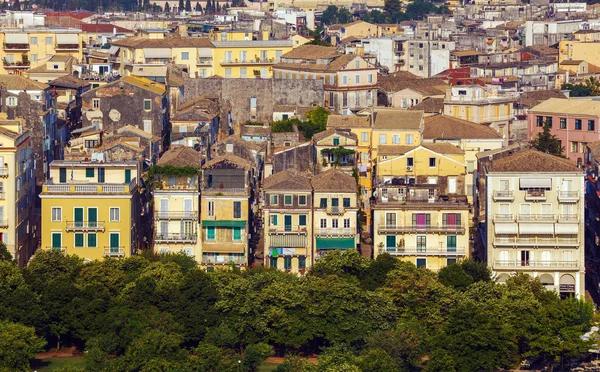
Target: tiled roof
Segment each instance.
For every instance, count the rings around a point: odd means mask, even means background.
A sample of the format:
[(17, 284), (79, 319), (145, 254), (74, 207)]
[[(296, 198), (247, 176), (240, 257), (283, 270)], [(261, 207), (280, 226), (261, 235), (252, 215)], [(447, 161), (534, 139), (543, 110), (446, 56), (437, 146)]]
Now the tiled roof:
[(173, 145), (168, 151), (164, 152), (158, 161), (159, 166), (169, 165), (179, 167), (200, 167), (200, 162), (202, 157), (200, 152), (197, 151), (190, 147)]
[(241, 124), (241, 135), (255, 136), (268, 137), (271, 133), (271, 128), (267, 126), (267, 127), (260, 126), (254, 125), (249, 125)]
[(337, 134), (344, 137), (352, 139), (356, 141), (358, 140), (357, 136), (356, 134), (349, 131), (343, 130), (341, 129), (343, 128), (332, 128), (325, 130), (325, 131), (314, 134), (312, 138), (317, 142), (322, 140), (333, 134)]
[(386, 108), (384, 109), (376, 109), (374, 113), (373, 129), (420, 129), (424, 113), (421, 111), (412, 110), (412, 111), (398, 109)]
[(335, 71), (339, 71), (343, 69), (354, 59), (358, 57), (358, 56), (351, 54), (345, 54), (339, 56), (329, 63), (328, 64), (306, 63), (289, 63), (281, 62), (274, 65), (273, 68), (278, 69), (282, 69), (298, 71), (313, 71), (317, 72)]
[(231, 135), (217, 142), (213, 146), (215, 148), (223, 144), (229, 144), (231, 143), (239, 145), (245, 148), (250, 151), (255, 151), (260, 152), (265, 150), (265, 142), (261, 142), (247, 141), (235, 135)]
[(522, 94), (522, 99), (521, 101), (523, 105), (527, 107), (531, 107), (535, 106), (548, 99), (552, 98), (567, 99), (564, 93), (560, 90), (537, 90), (533, 91), (529, 91)]
[(584, 62), (584, 60), (564, 60), (560, 62), (560, 65), (572, 65), (577, 66)]
[(419, 78), (409, 79), (401, 75), (391, 74), (381, 76), (377, 79), (379, 84), (386, 92), (390, 93), (400, 91), (404, 89), (410, 89), (425, 95), (444, 95), (446, 90), (449, 86), (444, 80), (437, 78), (427, 78), (423, 79)]
[(264, 190), (273, 190), (308, 191), (312, 190), (311, 181), (311, 173), (302, 173), (293, 168), (289, 168), (281, 172), (276, 173), (265, 178), (263, 186)]
[(19, 75), (15, 74), (6, 74), (4, 75), (0, 75), (0, 86), (8, 90), (43, 90), (49, 87), (48, 85), (40, 82), (37, 82)]
[(440, 154), (464, 154), (464, 151), (452, 144), (444, 142), (439, 142), (441, 143), (428, 143), (421, 145), (424, 147), (430, 150)]
[(416, 148), (416, 146), (404, 145), (379, 145), (377, 149), (377, 155), (380, 156), (398, 155), (402, 155)]
[(579, 172), (583, 173), (582, 169), (577, 168), (576, 164), (566, 159), (531, 149), (517, 152), (509, 156), (494, 161), (489, 170), (492, 172), (513, 172), (536, 173), (569, 172)]
[(115, 83), (124, 82), (133, 85), (145, 90), (161, 95), (166, 92), (165, 84), (157, 83), (149, 79), (141, 77), (128, 76), (120, 79)]
[(313, 177), (311, 180), (312, 187), (315, 192), (325, 192), (329, 191), (338, 192), (349, 192), (356, 193), (358, 189), (356, 180), (351, 176), (336, 169), (332, 168)]
[(466, 120), (444, 115), (435, 115), (424, 118), (424, 125), (423, 138), (428, 139), (497, 139), (502, 138), (499, 133), (486, 125), (474, 123)]
[(365, 115), (366, 116), (356, 116), (334, 115), (329, 115), (327, 119), (327, 128), (370, 128), (370, 117)]
[(444, 98), (433, 98), (429, 97), (426, 98), (416, 105), (409, 108), (409, 110), (418, 110), (422, 111), (426, 113), (442, 113), (444, 108)]
[(296, 108), (296, 106), (292, 105), (274, 105), (273, 108), (273, 112), (295, 112)]
[(160, 39), (153, 39), (138, 37), (132, 37), (128, 38), (124, 38), (115, 40), (110, 44), (117, 46), (137, 48), (163, 48), (186, 47), (192, 47), (196, 48), (209, 47), (213, 46), (208, 38), (186, 37), (175, 37)]
[(75, 89), (86, 87), (91, 85), (86, 81), (82, 80), (72, 75), (68, 74), (68, 75), (63, 76), (53, 80), (48, 83), (50, 86), (54, 86), (62, 88)]
[[(14, 139), (18, 138), (21, 134), (17, 133), (6, 128), (0, 126), (0, 135), (3, 135), (12, 139)], [(11, 124), (15, 121), (10, 120), (12, 121), (0, 121), (0, 123), (2, 122), (6, 122)]]
[(226, 163), (231, 164), (239, 168), (242, 168), (247, 170), (252, 167), (252, 163), (245, 159), (235, 155), (231, 154), (225, 154), (227, 155), (220, 156), (204, 164), (201, 168), (206, 169), (211, 168), (215, 165), (221, 163)]
[(531, 108), (530, 112), (550, 113), (561, 114), (587, 115), (600, 116), (600, 101), (584, 99), (570, 99), (566, 100), (558, 98), (551, 98)]
[(325, 59), (329, 59), (334, 58), (341, 55), (337, 51), (335, 47), (311, 45), (303, 45), (293, 49), (289, 52), (282, 55), (281, 58), (294, 59), (310, 60)]
[(113, 33), (114, 30), (118, 33), (134, 33), (134, 31), (118, 26), (110, 24), (89, 24), (83, 23), (80, 27), (82, 31), (88, 33)]
[(596, 162), (600, 161), (600, 141), (596, 141), (587, 145), (587, 146), (590, 150), (592, 157)]

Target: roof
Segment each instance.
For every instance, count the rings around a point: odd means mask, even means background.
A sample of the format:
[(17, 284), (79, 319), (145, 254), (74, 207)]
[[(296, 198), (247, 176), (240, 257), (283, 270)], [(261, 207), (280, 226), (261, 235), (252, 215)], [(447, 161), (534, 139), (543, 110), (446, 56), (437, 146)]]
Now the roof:
[(238, 168), (242, 168), (247, 170), (251, 168), (252, 164), (247, 160), (238, 156), (231, 154), (225, 154), (227, 155), (220, 156), (206, 163), (201, 167), (204, 169), (211, 168), (215, 165), (219, 163), (226, 163), (234, 165)]
[(8, 90), (43, 90), (48, 88), (49, 86), (43, 83), (34, 81), (17, 74), (4, 74), (0, 76), (0, 86), (1, 86)]
[(458, 57), (473, 56), (477, 56), (482, 54), (484, 53), (480, 52), (473, 50), (466, 50), (462, 51), (455, 51), (451, 53)]
[(488, 126), (449, 116), (443, 115), (435, 115), (433, 116), (425, 117), (424, 122), (423, 138), (428, 139), (502, 139), (501, 135), (496, 131)]
[(271, 127), (268, 126), (266, 127), (254, 125), (248, 125), (242, 124), (241, 127), (241, 134), (243, 135), (267, 137), (271, 134)]
[(599, 161), (600, 159), (600, 141), (596, 141), (594, 142), (587, 145), (587, 146), (590, 150), (592, 156), (594, 160)]
[(91, 33), (112, 33), (116, 31), (116, 33), (134, 33), (134, 31), (118, 26), (110, 24), (88, 24), (84, 23), (80, 25), (82, 32)]
[(160, 39), (153, 39), (138, 37), (125, 38), (117, 39), (111, 42), (112, 45), (123, 47), (140, 48), (163, 48), (186, 47), (193, 47), (200, 48), (204, 47), (209, 48), (213, 46), (208, 38), (186, 37), (175, 37)]
[(245, 140), (235, 135), (231, 135), (217, 142), (213, 145), (213, 149), (223, 144), (229, 144), (231, 143), (239, 145), (245, 148), (250, 151), (255, 151), (260, 152), (265, 150), (266, 143), (262, 142), (250, 141)]
[(462, 150), (458, 147), (450, 143), (445, 142), (441, 142), (439, 143), (427, 143), (422, 145), (423, 147), (440, 154), (464, 154), (464, 151)]
[(179, 146), (173, 145), (168, 151), (164, 152), (160, 158), (157, 163), (160, 166), (169, 165), (179, 167), (199, 167), (202, 158), (201, 153), (197, 151), (190, 147), (184, 146)]
[(94, 13), (82, 11), (67, 11), (61, 12), (49, 11), (45, 13), (48, 16), (73, 17), (71, 18), (82, 20), (93, 16), (97, 14)]
[(596, 116), (600, 115), (600, 101), (584, 99), (570, 99), (566, 100), (559, 98), (551, 98), (531, 108), (530, 112), (554, 113), (559, 114), (593, 115)]
[(378, 78), (378, 82), (382, 89), (389, 93), (400, 91), (404, 89), (411, 89), (425, 95), (444, 95), (446, 90), (449, 86), (445, 81), (439, 78), (408, 78), (403, 74), (395, 74), (383, 75)]
[(422, 111), (412, 110), (406, 110), (386, 108), (387, 109), (376, 109), (374, 113), (373, 129), (420, 129), (424, 114)]
[(560, 65), (573, 65), (577, 66), (584, 62), (584, 60), (562, 60), (564, 61), (560, 62)]
[(377, 155), (380, 156), (397, 155), (401, 155), (406, 153), (416, 148), (416, 146), (404, 145), (379, 145), (377, 149)]
[[(21, 134), (18, 133), (10, 130), (6, 128), (0, 126), (0, 135), (3, 135), (12, 139), (14, 139), (18, 138)], [(13, 124), (14, 121), (2, 120), (4, 121), (0, 121), (1, 122)]]
[(289, 69), (296, 71), (305, 71), (305, 70), (322, 72), (327, 71), (338, 71), (344, 69), (350, 62), (356, 58), (362, 58), (356, 55), (350, 54), (345, 54), (338, 56), (330, 62), (326, 64), (320, 63), (294, 63), (280, 62), (273, 66), (274, 68)]
[(53, 80), (48, 83), (50, 86), (54, 86), (62, 88), (77, 89), (89, 86), (91, 84), (74, 76), (69, 74), (63, 76)]
[(281, 105), (275, 104), (277, 105), (273, 105), (273, 112), (295, 112), (296, 110), (296, 106), (294, 105)]
[(329, 115), (327, 119), (327, 128), (370, 128), (370, 116), (356, 116), (334, 115)]
[(379, 145), (377, 152), (378, 156), (395, 155), (401, 155), (405, 154), (410, 151), (421, 147), (428, 149), (439, 154), (457, 154), (459, 155), (464, 154), (464, 151), (452, 144), (444, 142), (439, 143), (427, 143), (420, 146), (398, 145)]
[(528, 91), (523, 93), (521, 99), (521, 103), (526, 107), (531, 107), (535, 106), (548, 99), (553, 98), (563, 99), (567, 99), (564, 93), (560, 90), (536, 90), (532, 91)]
[(325, 59), (329, 59), (334, 58), (341, 55), (337, 51), (335, 47), (311, 45), (303, 45), (293, 49), (289, 52), (282, 55), (281, 58), (294, 59), (310, 60)]
[(160, 83), (157, 83), (149, 79), (142, 77), (128, 76), (116, 81), (116, 83), (123, 82), (136, 86), (140, 88), (160, 95), (165, 94), (166, 90), (165, 85)]
[(290, 168), (272, 175), (264, 179), (263, 188), (266, 190), (274, 190), (307, 191), (312, 190), (311, 181), (311, 173), (304, 173), (292, 168)]
[(358, 189), (356, 180), (351, 176), (336, 169), (333, 168), (316, 175), (311, 180), (312, 187), (315, 192), (325, 192), (329, 191), (340, 192), (349, 192), (356, 193)]
[(416, 105), (409, 108), (409, 110), (419, 110), (425, 113), (442, 113), (444, 109), (444, 98), (437, 98), (427, 97), (420, 102)]
[(583, 173), (583, 170), (577, 168), (576, 164), (566, 159), (531, 149), (520, 151), (508, 156), (494, 161), (489, 169), (490, 172), (511, 172), (540, 173), (545, 172), (549, 173), (560, 172), (574, 172)]
[(312, 138), (316, 141), (320, 141), (324, 139), (333, 134), (337, 134), (344, 137), (352, 139), (356, 141), (358, 140), (358, 138), (356, 134), (349, 131), (342, 130), (341, 128), (330, 128), (326, 130), (315, 134), (314, 134)]

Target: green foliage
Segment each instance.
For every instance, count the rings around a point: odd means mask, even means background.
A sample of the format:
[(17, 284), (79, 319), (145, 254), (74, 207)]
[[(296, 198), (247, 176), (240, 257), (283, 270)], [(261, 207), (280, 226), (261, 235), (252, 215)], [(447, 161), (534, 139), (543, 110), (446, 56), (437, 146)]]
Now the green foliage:
[(321, 132), (326, 130), (327, 118), (330, 112), (321, 107), (318, 107), (306, 113), (308, 121), (302, 121), (296, 118), (290, 119), (286, 119), (270, 123), (272, 133), (292, 132), (295, 125), (306, 139), (310, 140), (314, 134)]
[(193, 177), (199, 174), (199, 167), (184, 166), (186, 167), (178, 167), (170, 165), (161, 166), (157, 165), (153, 165), (148, 172), (148, 177), (151, 181), (155, 176), (161, 176), (166, 178), (173, 177)]
[(600, 96), (600, 82), (596, 78), (592, 76), (583, 82), (575, 84), (569, 83), (564, 83), (561, 89), (570, 91), (570, 96), (573, 97)]
[(441, 283), (447, 286), (452, 287), (458, 290), (464, 290), (470, 286), (473, 282), (473, 278), (464, 271), (463, 267), (459, 264), (454, 263), (439, 270), (438, 277)]
[(549, 154), (558, 156), (562, 156), (563, 150), (560, 140), (556, 136), (551, 133), (551, 126), (549, 121), (547, 120), (543, 127), (543, 129), (531, 143), (534, 148), (538, 150)]
[(318, 25), (312, 33), (313, 40), (307, 44), (310, 45), (331, 46), (331, 44), (326, 42), (322, 40), (323, 28), (321, 25)]
[(25, 371), (29, 371), (29, 360), (35, 357), (36, 354), (41, 351), (46, 342), (37, 336), (33, 327), (28, 327), (21, 324), (8, 322), (4, 321), (0, 321), (0, 370)]
[(375, 24), (383, 24), (387, 22), (387, 18), (385, 14), (379, 10), (375, 9), (371, 11), (364, 13), (362, 17), (361, 18), (363, 21)]
[(263, 343), (258, 343), (260, 344), (250, 345), (244, 351), (241, 365), (245, 368), (244, 369), (250, 372), (256, 372), (258, 368), (264, 361), (268, 357), (274, 354), (273, 347), (267, 344)]
[(321, 24), (326, 25), (340, 24), (344, 24), (352, 22), (353, 17), (349, 10), (342, 7), (338, 8), (337, 6), (333, 5), (329, 5), (326, 9), (322, 14), (321, 19)]
[(307, 112), (306, 114), (307, 120), (317, 125), (321, 128), (325, 128), (322, 130), (325, 130), (327, 123), (327, 119), (330, 114), (331, 116), (331, 112), (327, 110), (322, 107), (319, 106), (314, 109)]

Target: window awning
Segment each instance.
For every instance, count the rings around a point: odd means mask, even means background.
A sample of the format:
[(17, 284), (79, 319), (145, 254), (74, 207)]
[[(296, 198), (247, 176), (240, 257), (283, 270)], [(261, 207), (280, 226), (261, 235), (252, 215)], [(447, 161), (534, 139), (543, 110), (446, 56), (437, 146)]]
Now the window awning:
[(16, 34), (9, 33), (5, 33), (5, 43), (8, 44), (29, 44), (28, 37), (28, 35), (24, 33), (14, 33)]
[(347, 238), (316, 238), (316, 249), (329, 249), (333, 250), (338, 249), (352, 249), (356, 248), (356, 246), (354, 237)]
[(117, 55), (120, 49), (120, 47), (116, 46), (111, 46), (109, 49), (109, 54), (112, 55)]
[(205, 227), (246, 227), (247, 220), (203, 220), (202, 222), (202, 226)]
[(518, 232), (518, 228), (516, 223), (495, 223), (495, 233), (498, 234), (517, 234)]
[(62, 45), (70, 44), (71, 45), (75, 45), (79, 44), (78, 34), (56, 34), (56, 43)]
[(551, 178), (520, 178), (519, 181), (520, 188), (526, 189), (529, 188), (537, 188), (541, 189), (550, 188), (552, 187), (552, 182)]
[(198, 53), (198, 57), (203, 58), (208, 58), (212, 57), (212, 50), (209, 48), (198, 48), (197, 53)]
[(143, 48), (143, 50), (145, 58), (167, 59), (171, 59), (171, 50), (168, 48)]
[[(232, 242), (224, 243), (212, 243), (204, 242), (203, 245), (203, 253), (244, 253), (244, 243), (230, 243)], [(224, 260), (227, 262), (227, 259)]]
[(555, 226), (555, 230), (556, 234), (578, 234), (579, 226), (577, 223), (557, 223)]
[(554, 224), (550, 223), (538, 223), (540, 224), (532, 223), (520, 223), (519, 226), (519, 234), (554, 234)]
[(284, 235), (274, 235), (270, 236), (270, 247), (275, 248), (273, 247), (290, 248), (305, 248), (306, 246), (307, 239), (306, 235), (299, 235), (288, 234)]

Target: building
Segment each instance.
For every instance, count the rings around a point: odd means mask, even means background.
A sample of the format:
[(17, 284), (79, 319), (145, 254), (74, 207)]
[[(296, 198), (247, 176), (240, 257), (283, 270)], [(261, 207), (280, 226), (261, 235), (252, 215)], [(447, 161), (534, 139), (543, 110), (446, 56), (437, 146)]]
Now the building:
[(425, 38), (426, 39), (414, 39), (404, 40), (398, 48), (398, 52), (399, 58), (398, 63), (401, 71), (406, 71), (423, 78), (432, 77), (450, 68), (450, 54), (455, 48), (455, 42), (443, 40), (433, 40)]
[(300, 172), (294, 169), (288, 169), (265, 178), (263, 186), (263, 195), (264, 205), (263, 210), (264, 226), (265, 266), (281, 269), (303, 275), (306, 269), (311, 267), (314, 261), (313, 242), (312, 195), (311, 174)]
[(485, 198), (485, 254), (489, 266), (499, 282), (504, 282), (515, 273), (525, 273), (538, 278), (545, 287), (557, 291), (562, 297), (572, 295), (581, 298), (585, 295), (584, 226), (584, 172), (568, 160), (533, 150), (521, 150), (496, 159), (492, 156), (480, 158), (480, 170), (486, 182), (480, 182), (479, 195)]
[(349, 129), (345, 130), (344, 129), (332, 128), (316, 134), (313, 136), (312, 141), (315, 147), (316, 161), (316, 165), (321, 172), (333, 168), (342, 171), (347, 174), (352, 175), (356, 173), (357, 159), (358, 138), (356, 134), (351, 132)]
[[(181, 146), (175, 146), (163, 153), (159, 160), (154, 175), (154, 239), (154, 252), (159, 253), (174, 253), (183, 252), (189, 256), (193, 256), (199, 263), (202, 258), (199, 240), (199, 210), (200, 194), (198, 172), (201, 159), (200, 153), (189, 147)], [(175, 175), (169, 174), (169, 170), (174, 168), (183, 172), (190, 171), (187, 175)]]
[(62, 251), (70, 255), (76, 255), (86, 260), (94, 260), (106, 257), (128, 257), (136, 253), (147, 237), (140, 234), (142, 228), (140, 220), (142, 214), (140, 194), (138, 187), (138, 163), (133, 161), (129, 162), (102, 162), (97, 158), (93, 161), (77, 161), (55, 160), (50, 167), (50, 179), (44, 183), (40, 196), (42, 204), (41, 212), (42, 220), (41, 245), (43, 249)]
[(344, 54), (338, 53), (334, 47), (303, 45), (281, 56), (281, 62), (272, 66), (274, 79), (303, 80), (323, 80), (325, 92), (325, 107), (339, 113), (347, 115), (365, 108), (373, 107), (376, 91), (378, 72), (377, 68), (371, 65), (358, 55)]
[(312, 177), (311, 182), (313, 193), (313, 254), (314, 260), (332, 250), (355, 250), (359, 242), (360, 230), (358, 226), (358, 213), (357, 193), (358, 189), (356, 181), (353, 177), (335, 169), (330, 169)]
[(464, 152), (454, 145), (447, 143), (431, 143), (418, 146), (386, 145), (380, 146), (375, 191), (371, 202), (374, 252), (375, 259), (380, 253), (387, 253), (402, 260), (412, 262), (418, 267), (423, 267), (435, 271), (459, 260), (470, 257), (468, 229), (469, 205), (464, 191), (467, 174), (464, 159)]
[(209, 270), (213, 270), (215, 266), (232, 265), (247, 267), (251, 255), (249, 242), (251, 233), (253, 227), (251, 206), (254, 200), (253, 187), (252, 164), (247, 160), (232, 154), (227, 154), (216, 158), (202, 165), (202, 183), (200, 215), (201, 225), (201, 232), (200, 247), (202, 254), (202, 265)]
[(69, 55), (54, 55), (45, 62), (36, 67), (32, 68), (27, 71), (27, 76), (31, 79), (38, 82), (47, 83), (58, 78), (72, 74), (72, 66), (75, 62), (75, 58)]
[[(524, 42), (525, 46), (542, 45), (550, 46), (558, 43), (565, 39), (568, 39), (572, 37), (573, 33), (582, 29), (582, 24), (581, 20), (542, 21), (533, 21), (529, 20), (525, 22), (525, 35)], [(552, 4), (555, 5), (563, 5), (570, 6), (575, 4)], [(583, 4), (583, 12), (585, 12), (585, 4)]]
[(544, 124), (547, 122), (551, 125), (551, 133), (559, 139), (563, 148), (564, 155), (569, 159), (583, 165), (584, 150), (587, 144), (600, 140), (600, 134), (598, 130), (600, 121), (600, 102), (594, 100), (582, 99), (569, 99), (551, 98), (529, 109), (527, 118), (528, 138), (531, 141), (535, 139), (538, 133), (542, 132)]
[(574, 60), (583, 60), (594, 66), (600, 66), (600, 59), (597, 54), (600, 53), (600, 47), (598, 42), (590, 40), (562, 40), (559, 45), (559, 61)]
[(444, 80), (437, 78), (430, 78), (424, 79), (405, 72), (401, 72), (379, 77), (380, 91), (378, 95), (378, 104), (381, 106), (388, 106), (407, 109), (417, 105), (426, 99), (431, 98), (444, 98), (449, 85)]

